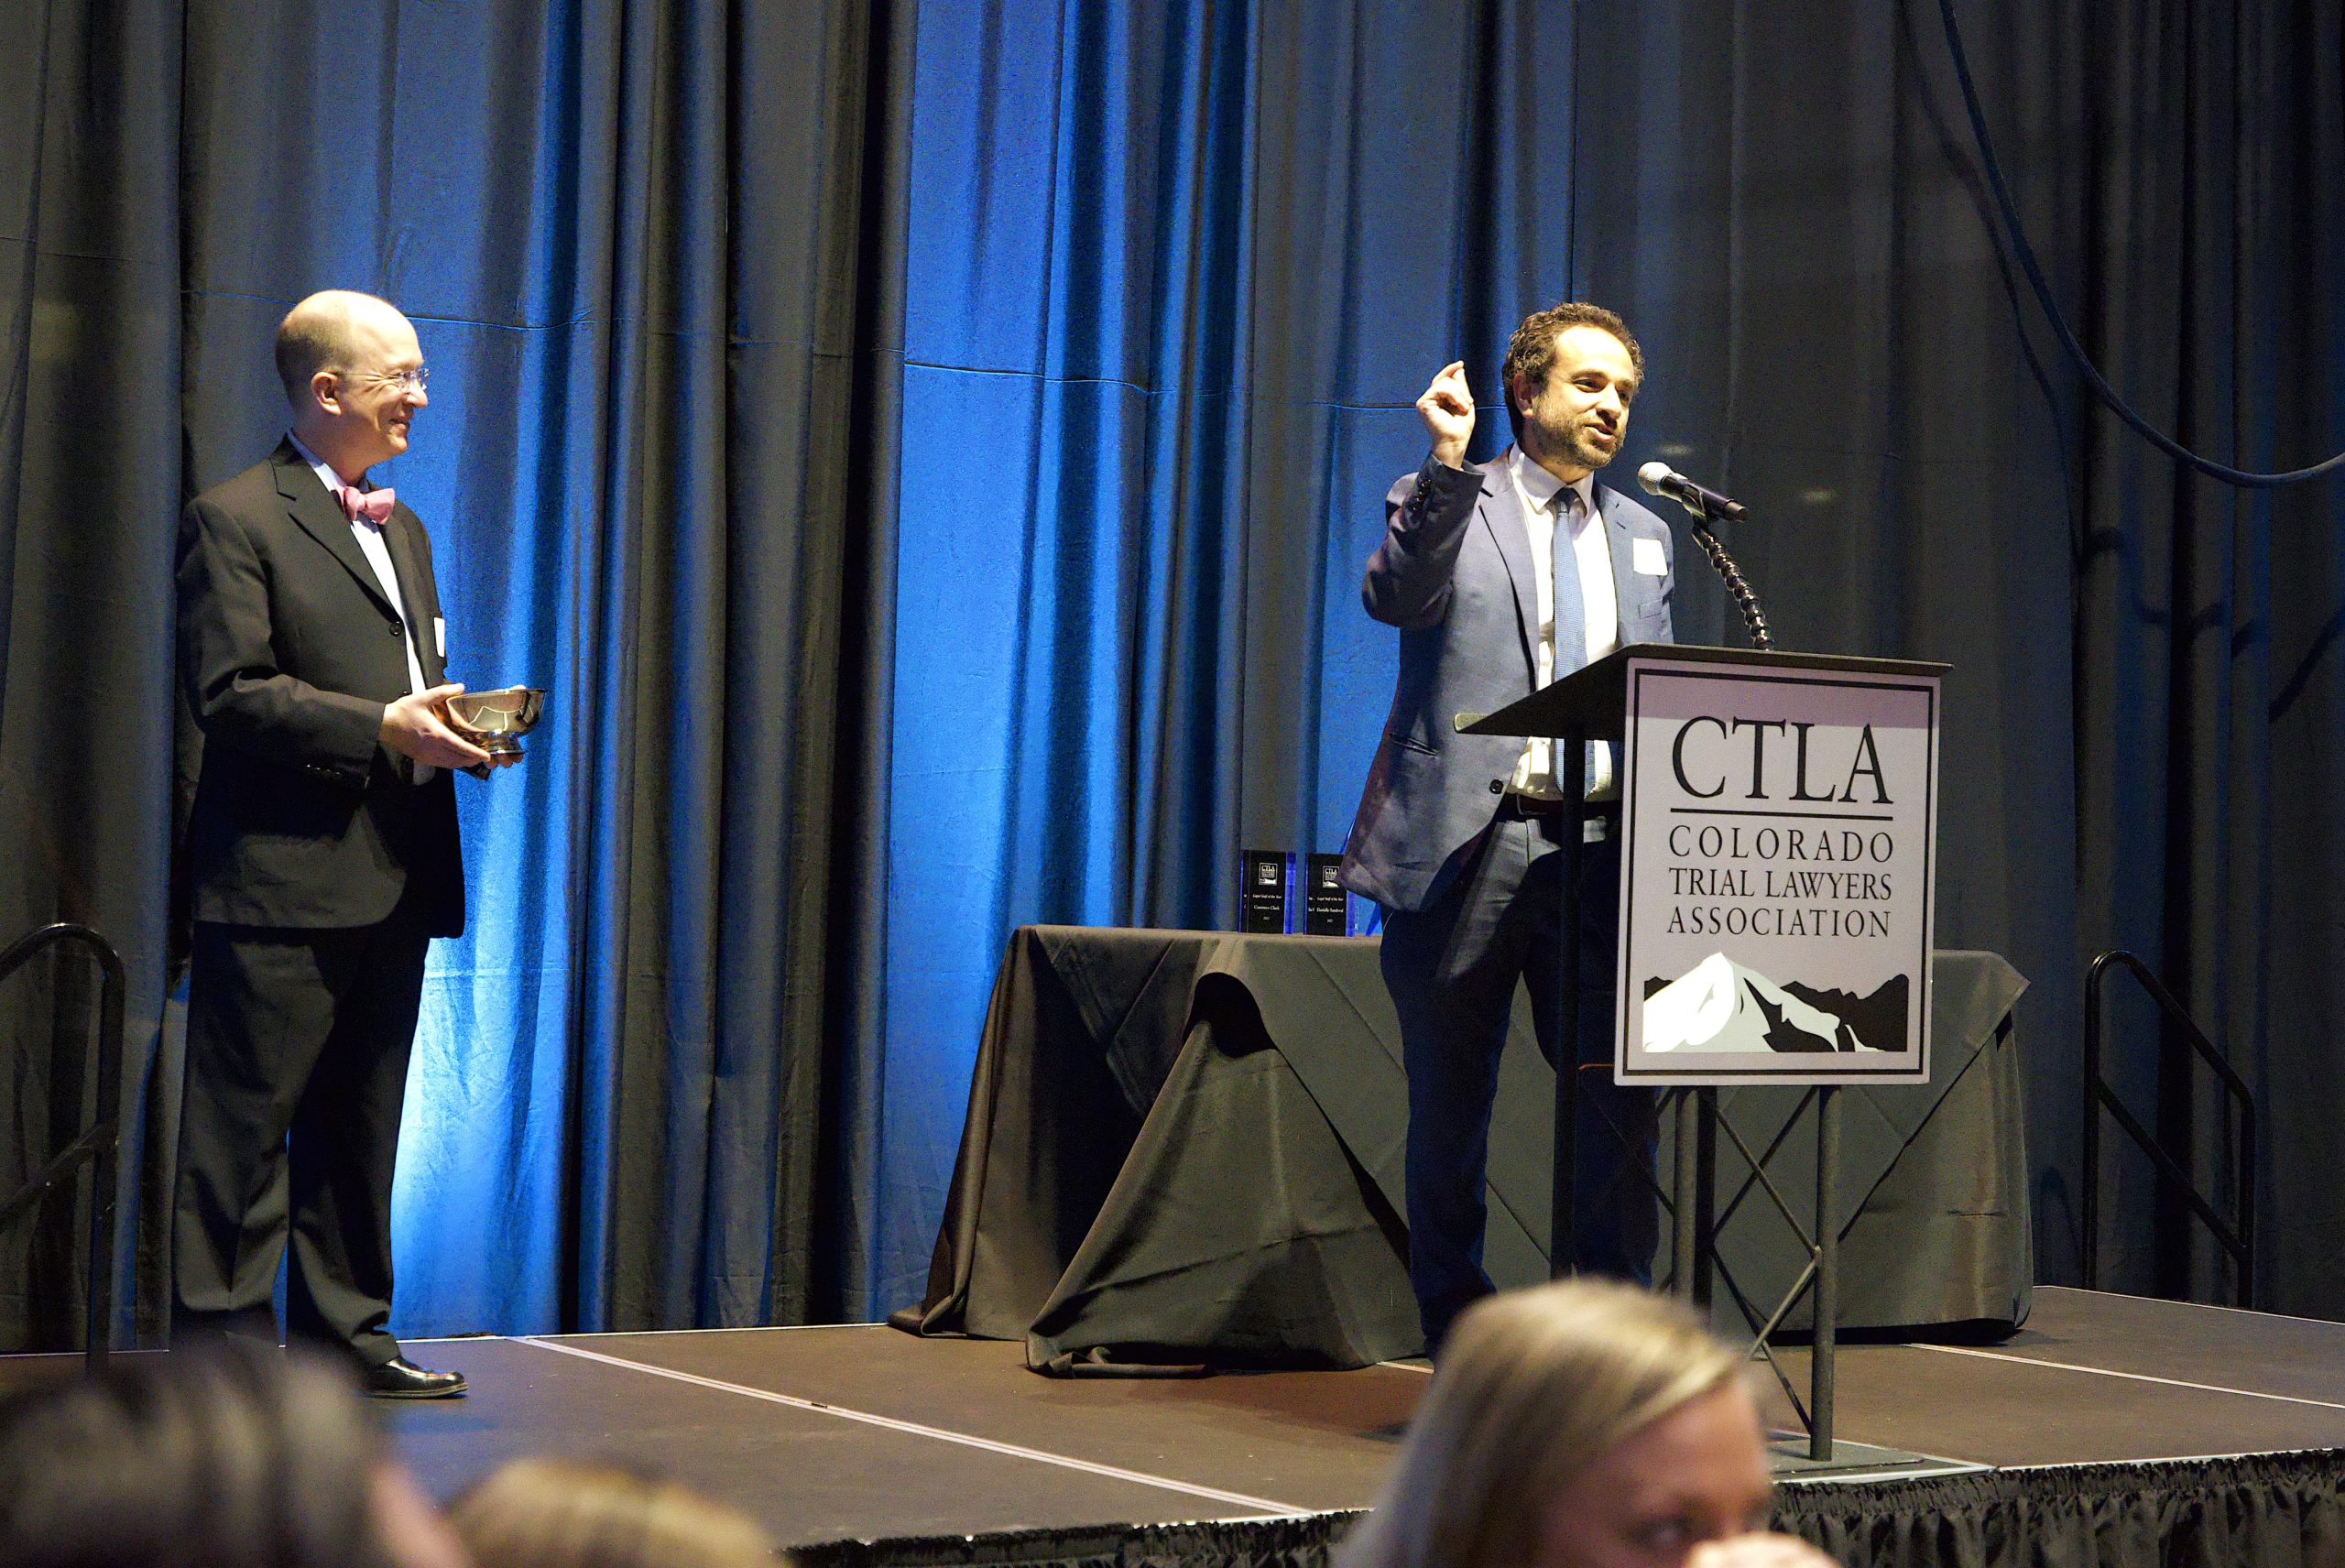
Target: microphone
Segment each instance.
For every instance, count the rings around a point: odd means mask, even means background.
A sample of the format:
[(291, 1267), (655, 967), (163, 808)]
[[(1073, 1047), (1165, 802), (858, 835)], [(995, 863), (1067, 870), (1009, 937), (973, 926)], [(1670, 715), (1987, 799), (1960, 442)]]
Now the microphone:
[(1700, 517), (1739, 522), (1746, 519), (1747, 508), (1740, 503), (1700, 485), (1670, 469), (1664, 463), (1654, 461), (1644, 463), (1638, 473), (1639, 482), (1648, 493), (1674, 499)]

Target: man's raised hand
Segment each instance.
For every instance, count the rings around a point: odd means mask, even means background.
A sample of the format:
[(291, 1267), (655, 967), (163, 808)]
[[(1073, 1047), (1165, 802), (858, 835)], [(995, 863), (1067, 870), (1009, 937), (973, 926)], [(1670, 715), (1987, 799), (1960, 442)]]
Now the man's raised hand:
[(1432, 439), (1434, 457), (1449, 467), (1462, 469), (1467, 443), (1475, 425), (1475, 408), (1465, 377), (1463, 362), (1454, 362), (1442, 369), (1415, 404)]
[(447, 768), (468, 768), (489, 762), (488, 753), (466, 740), (445, 722), (443, 705), (448, 698), (464, 692), (462, 683), (451, 683), (405, 696), (387, 704), (379, 734), (380, 742), (389, 749), (422, 764)]

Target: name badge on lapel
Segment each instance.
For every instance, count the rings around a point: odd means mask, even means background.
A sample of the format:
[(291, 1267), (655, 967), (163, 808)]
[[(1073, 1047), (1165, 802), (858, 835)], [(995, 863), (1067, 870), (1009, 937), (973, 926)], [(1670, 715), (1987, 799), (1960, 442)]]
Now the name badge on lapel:
[(1666, 553), (1661, 540), (1638, 536), (1632, 539), (1632, 567), (1635, 572), (1642, 574), (1659, 576), (1666, 575), (1668, 571)]

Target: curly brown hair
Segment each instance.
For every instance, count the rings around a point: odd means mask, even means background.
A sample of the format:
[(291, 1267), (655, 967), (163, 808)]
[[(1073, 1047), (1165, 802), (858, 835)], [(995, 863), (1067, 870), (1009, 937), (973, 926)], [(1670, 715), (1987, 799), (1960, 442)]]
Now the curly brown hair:
[(1543, 387), (1554, 363), (1558, 335), (1572, 326), (1593, 326), (1612, 334), (1626, 348), (1640, 384), (1645, 374), (1641, 346), (1617, 312), (1584, 301), (1567, 301), (1528, 315), (1512, 333), (1500, 372), (1507, 411), (1517, 441), (1521, 440), (1522, 416), (1511, 389), (1518, 375)]

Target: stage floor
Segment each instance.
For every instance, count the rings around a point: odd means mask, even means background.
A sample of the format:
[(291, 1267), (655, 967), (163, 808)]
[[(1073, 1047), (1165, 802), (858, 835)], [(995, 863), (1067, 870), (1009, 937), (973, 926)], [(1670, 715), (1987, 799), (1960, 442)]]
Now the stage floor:
[[(1321, 1513), (1370, 1505), (1427, 1377), (1423, 1368), (1393, 1364), (1353, 1372), (1227, 1376), (1193, 1380), (1052, 1380), (1027, 1372), (1016, 1344), (916, 1338), (878, 1325), (439, 1341), (416, 1345), (419, 1361), (463, 1369), (474, 1390), (464, 1401), (382, 1406), (399, 1450), (434, 1494), (448, 1496), (507, 1458), (534, 1452), (619, 1458), (682, 1478), (761, 1518), (785, 1543)], [(2047, 1287), (2023, 1333), (1996, 1347), (1847, 1345), (1839, 1353), (1839, 1433), (1844, 1439), (1934, 1456), (1927, 1468), (1885, 1471), (1856, 1452), (1834, 1471), (1802, 1475), (1787, 1462), (1786, 1485), (1857, 1486), (1892, 1475), (2218, 1456), (2345, 1446), (2345, 1325)], [(1785, 1367), (1805, 1389), (1805, 1357), (1792, 1354)]]

